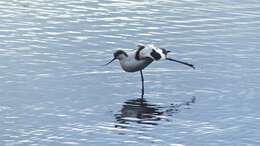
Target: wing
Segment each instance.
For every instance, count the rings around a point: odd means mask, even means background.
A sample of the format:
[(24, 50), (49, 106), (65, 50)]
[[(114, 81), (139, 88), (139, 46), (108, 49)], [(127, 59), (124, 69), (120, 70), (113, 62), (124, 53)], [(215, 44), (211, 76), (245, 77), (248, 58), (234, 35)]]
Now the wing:
[(166, 57), (167, 52), (166, 55), (163, 50), (163, 49), (156, 47), (153, 45), (145, 45), (147, 46), (141, 45), (136, 46), (138, 47), (138, 50), (136, 52), (136, 56), (135, 56), (137, 60), (146, 59), (146, 58), (150, 58), (157, 61), (161, 59), (165, 59)]

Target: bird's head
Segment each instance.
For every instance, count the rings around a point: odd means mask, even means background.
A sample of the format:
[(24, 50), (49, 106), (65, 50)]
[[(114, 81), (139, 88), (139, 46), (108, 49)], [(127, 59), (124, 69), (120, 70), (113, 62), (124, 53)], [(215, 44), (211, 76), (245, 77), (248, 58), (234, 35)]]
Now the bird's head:
[(128, 57), (127, 53), (122, 50), (117, 50), (116, 53), (115, 51), (113, 55), (114, 57), (112, 60), (105, 64), (106, 65), (110, 64), (111, 63), (115, 60), (117, 60), (115, 59), (121, 60), (126, 57)]
[(119, 59), (120, 60), (126, 57), (128, 57), (127, 53), (122, 50), (116, 50), (118, 51), (114, 52), (114, 54), (113, 54), (115, 59)]

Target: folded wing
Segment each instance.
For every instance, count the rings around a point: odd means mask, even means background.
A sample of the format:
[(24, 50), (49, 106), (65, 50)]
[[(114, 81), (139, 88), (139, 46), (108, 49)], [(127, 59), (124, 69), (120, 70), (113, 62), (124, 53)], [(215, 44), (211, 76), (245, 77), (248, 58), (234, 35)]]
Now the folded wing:
[(138, 49), (136, 53), (136, 59), (138, 59), (138, 60), (150, 58), (157, 61), (162, 59), (166, 59), (167, 52), (164, 51), (166, 50), (157, 47), (153, 45), (145, 45), (147, 46), (142, 45), (138, 45)]

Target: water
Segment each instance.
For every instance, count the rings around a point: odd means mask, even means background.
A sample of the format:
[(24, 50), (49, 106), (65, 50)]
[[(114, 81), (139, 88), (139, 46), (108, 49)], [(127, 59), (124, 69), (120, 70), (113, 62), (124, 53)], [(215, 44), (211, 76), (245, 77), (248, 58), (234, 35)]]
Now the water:
[[(236, 145), (255, 146), (260, 145), (259, 135), (260, 121), (260, 85), (260, 48), (260, 2), (256, 0), (243, 1), (239, 0), (183, 0), (179, 1), (165, 0), (144, 1), (116, 0), (82, 0), (78, 1), (66, 0), (53, 1), (49, 0), (1, 0), (0, 5), (0, 103), (0, 139), (1, 145), (14, 146), (29, 146), (46, 145), (50, 146), (79, 145), (97, 146), (102, 145), (126, 145), (202, 146)], [(121, 70), (117, 62), (105, 67), (100, 66), (111, 59), (113, 52), (119, 48), (133, 49), (139, 43), (154, 44), (172, 51), (171, 57), (195, 64), (196, 70), (171, 62), (165, 61), (153, 63), (144, 71), (145, 83), (145, 101), (140, 102), (141, 86), (139, 73), (126, 73)]]

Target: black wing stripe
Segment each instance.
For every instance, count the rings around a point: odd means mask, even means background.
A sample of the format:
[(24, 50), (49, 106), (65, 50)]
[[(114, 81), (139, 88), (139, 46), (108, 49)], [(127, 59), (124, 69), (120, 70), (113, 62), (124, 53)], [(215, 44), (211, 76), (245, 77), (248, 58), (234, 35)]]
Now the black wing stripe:
[(135, 59), (138, 60), (140, 60), (140, 55), (141, 49), (142, 51), (145, 47), (144, 46), (140, 46), (137, 51), (135, 55)]

